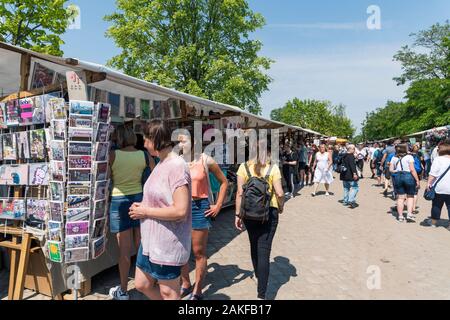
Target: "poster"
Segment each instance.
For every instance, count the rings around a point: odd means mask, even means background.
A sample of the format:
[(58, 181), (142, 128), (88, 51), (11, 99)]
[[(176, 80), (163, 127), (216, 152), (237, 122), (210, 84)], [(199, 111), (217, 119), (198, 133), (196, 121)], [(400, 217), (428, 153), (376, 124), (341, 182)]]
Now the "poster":
[(136, 98), (126, 97), (124, 98), (125, 104), (125, 117), (128, 118), (135, 118), (136, 116)]
[(150, 119), (150, 100), (141, 99), (140, 105), (141, 107), (141, 118), (142, 120), (146, 120)]
[(55, 73), (54, 71), (36, 62), (35, 62), (32, 76), (31, 89), (36, 89), (48, 86), (52, 84), (54, 79)]
[(108, 99), (109, 103), (111, 106), (110, 112), (110, 116), (120, 117), (120, 103), (121, 97), (119, 94), (115, 94), (110, 92), (108, 94)]

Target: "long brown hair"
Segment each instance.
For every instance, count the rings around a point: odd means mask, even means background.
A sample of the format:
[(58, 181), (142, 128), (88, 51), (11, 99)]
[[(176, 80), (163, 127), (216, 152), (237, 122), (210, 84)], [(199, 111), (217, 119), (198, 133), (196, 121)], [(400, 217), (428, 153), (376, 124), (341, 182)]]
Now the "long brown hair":
[[(262, 168), (266, 166), (268, 157), (270, 160), (269, 156), (271, 153), (271, 147), (270, 143), (267, 143), (266, 148), (266, 150), (264, 150), (260, 150), (264, 148), (261, 147), (262, 142), (258, 142), (257, 158), (254, 169), (257, 176), (261, 176), (261, 172)], [(265, 151), (268, 153), (264, 155), (260, 153), (264, 152)], [(268, 138), (268, 141), (270, 141), (270, 138)]]

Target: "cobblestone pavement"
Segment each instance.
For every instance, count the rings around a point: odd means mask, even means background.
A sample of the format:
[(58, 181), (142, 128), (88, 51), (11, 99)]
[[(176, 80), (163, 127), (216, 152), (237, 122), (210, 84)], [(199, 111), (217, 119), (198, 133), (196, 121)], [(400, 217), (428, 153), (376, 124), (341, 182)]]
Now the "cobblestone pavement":
[[(359, 208), (351, 210), (338, 203), (342, 193), (341, 182), (335, 181), (330, 190), (335, 193), (327, 198), (323, 192), (313, 199), (310, 194), (312, 187), (306, 187), (300, 191), (298, 196), (288, 202), (285, 211), (281, 216), (272, 251), (268, 298), (277, 299), (450, 299), (450, 233), (445, 227), (431, 228), (420, 226), (420, 222), (429, 216), (430, 204), (419, 197), (420, 212), (417, 217), (417, 223), (400, 223), (387, 211), (395, 204), (391, 199), (383, 197), (381, 188), (373, 186), (376, 180), (362, 179), (358, 198)], [(228, 210), (218, 217), (211, 232), (208, 250), (208, 272), (204, 292), (207, 299), (256, 299), (256, 285), (250, 277), (252, 272), (247, 234), (237, 232), (233, 225), (234, 217), (233, 210)], [(92, 293), (83, 299), (107, 299), (108, 288), (118, 283), (118, 272), (116, 266), (92, 278)], [(3, 271), (0, 277), (0, 299), (6, 296), (7, 274)], [(145, 299), (135, 289), (131, 275), (129, 287), (132, 299)], [(25, 296), (33, 299), (46, 298), (28, 291)], [(449, 220), (443, 220), (444, 227)], [(448, 218), (444, 213), (443, 218)]]

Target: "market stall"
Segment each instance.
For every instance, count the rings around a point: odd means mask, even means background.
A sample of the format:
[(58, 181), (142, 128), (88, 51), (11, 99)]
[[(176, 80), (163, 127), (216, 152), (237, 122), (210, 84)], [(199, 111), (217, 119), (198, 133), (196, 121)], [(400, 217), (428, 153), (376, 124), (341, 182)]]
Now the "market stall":
[[(212, 128), (221, 133), (228, 129), (240, 130), (257, 129), (278, 129), (281, 139), (320, 138), (321, 134), (310, 130), (273, 121), (254, 115), (236, 107), (197, 97), (128, 76), (100, 65), (85, 62), (70, 58), (66, 59), (37, 53), (0, 42), (0, 122), (1, 130), (0, 209), (0, 234), (2, 226), (22, 231), (21, 235), (32, 235), (34, 244), (24, 249), (5, 245), (15, 253), (18, 249), (25, 259), (20, 260), (24, 275), (16, 284), (56, 297), (71, 288), (69, 279), (74, 273), (73, 265), (80, 269), (80, 281), (88, 283), (91, 277), (118, 263), (117, 243), (109, 234), (107, 224), (108, 194), (108, 152), (112, 144), (111, 137), (115, 126), (122, 123), (133, 126), (136, 133), (142, 134), (142, 127), (152, 119), (170, 119), (174, 128), (192, 127), (196, 121), (201, 121), (202, 133)], [(234, 161), (225, 162), (220, 166), (230, 181), (225, 206), (234, 205), (236, 165)], [(216, 150), (221, 150), (224, 157), (228, 155), (228, 144), (222, 140)], [(15, 256), (12, 256), (11, 266), (16, 265)], [(12, 241), (20, 241), (15, 234)], [(13, 269), (11, 280), (17, 274)], [(206, 142), (211, 143), (210, 136)]]

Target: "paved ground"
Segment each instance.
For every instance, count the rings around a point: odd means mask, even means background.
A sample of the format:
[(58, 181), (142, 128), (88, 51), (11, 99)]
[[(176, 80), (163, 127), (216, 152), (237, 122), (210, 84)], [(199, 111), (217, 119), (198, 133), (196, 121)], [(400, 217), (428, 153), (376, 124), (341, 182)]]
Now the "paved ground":
[[(271, 273), (269, 287), (269, 298), (282, 299), (450, 299), (450, 232), (444, 227), (433, 229), (420, 226), (419, 222), (429, 216), (430, 204), (419, 199), (420, 213), (417, 218), (417, 223), (400, 224), (387, 210), (394, 204), (391, 199), (383, 197), (381, 189), (373, 186), (376, 180), (364, 179), (361, 183), (361, 190), (358, 196), (359, 208), (351, 210), (338, 203), (342, 192), (341, 182), (336, 181), (331, 187), (335, 194), (329, 197), (322, 194), (313, 199), (310, 195), (311, 187), (307, 187), (300, 191), (298, 196), (287, 203), (285, 212), (281, 217), (272, 252)], [(256, 284), (250, 279), (251, 266), (247, 233), (239, 234), (233, 227), (233, 211), (219, 215), (211, 233), (209, 245), (209, 272), (206, 280), (205, 293), (207, 299), (254, 299), (256, 295)], [(117, 268), (111, 268), (93, 278), (93, 293), (84, 299), (108, 299), (107, 290), (119, 280)], [(0, 276), (0, 299), (5, 297), (7, 275), (4, 271)], [(133, 299), (144, 299), (134, 288), (131, 277), (130, 288)], [(45, 298), (27, 291), (32, 300)], [(444, 213), (443, 218), (448, 218)]]

